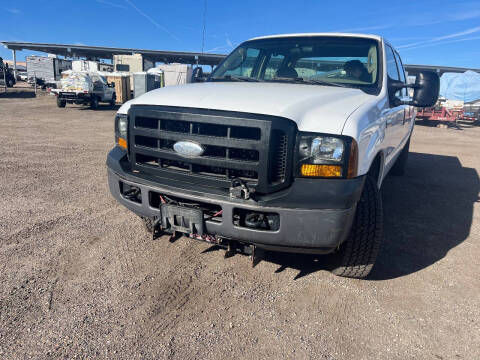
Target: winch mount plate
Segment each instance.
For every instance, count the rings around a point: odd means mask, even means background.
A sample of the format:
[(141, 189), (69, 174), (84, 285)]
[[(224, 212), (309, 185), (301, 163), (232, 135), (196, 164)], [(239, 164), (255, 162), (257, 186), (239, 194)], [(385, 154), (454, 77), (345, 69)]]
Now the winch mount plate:
[(170, 204), (162, 204), (160, 209), (161, 215), (161, 225), (163, 229), (168, 230), (176, 231), (189, 234), (193, 234), (204, 235), (204, 219), (203, 210)]

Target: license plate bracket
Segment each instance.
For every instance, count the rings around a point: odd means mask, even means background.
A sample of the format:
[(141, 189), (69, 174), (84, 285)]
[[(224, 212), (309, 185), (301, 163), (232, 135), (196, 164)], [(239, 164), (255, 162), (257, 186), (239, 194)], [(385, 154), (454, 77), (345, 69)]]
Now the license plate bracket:
[(204, 235), (204, 220), (203, 211), (199, 209), (189, 208), (187, 207), (169, 204), (162, 204), (161, 209), (162, 227), (167, 230), (171, 230), (189, 234), (193, 234)]

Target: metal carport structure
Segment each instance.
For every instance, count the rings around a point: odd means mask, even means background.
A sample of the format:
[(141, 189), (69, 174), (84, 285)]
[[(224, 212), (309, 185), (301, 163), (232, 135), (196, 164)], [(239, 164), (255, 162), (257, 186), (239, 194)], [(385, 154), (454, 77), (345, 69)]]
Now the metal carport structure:
[(55, 44), (26, 42), (0, 41), (6, 48), (12, 50), (14, 67), (13, 68), (16, 73), (16, 51), (29, 50), (48, 53), (72, 58), (79, 57), (83, 57), (90, 60), (101, 59), (113, 59), (114, 55), (142, 54), (147, 59), (154, 62), (194, 64), (216, 66), (227, 55), (204, 53), (154, 50), (130, 48), (122, 48), (94, 46), (67, 44)]
[[(6, 41), (0, 41), (6, 48), (11, 49), (13, 53), (14, 71), (16, 70), (16, 51), (25, 50), (29, 50), (59, 55), (67, 57), (84, 57), (91, 60), (100, 59), (113, 59), (113, 55), (132, 54), (137, 53), (154, 62), (196, 64), (214, 66), (218, 64), (224, 59), (226, 55), (194, 52), (186, 52), (155, 50), (128, 48), (122, 48), (95, 46), (68, 44), (55, 44), (26, 42)], [(472, 70), (480, 73), (480, 69), (472, 69), (460, 67), (453, 67), (429, 65), (405, 65), (406, 70), (410, 76), (416, 76), (418, 72), (427, 70), (436, 72), (440, 75), (446, 72), (455, 72), (462, 73), (468, 70)]]

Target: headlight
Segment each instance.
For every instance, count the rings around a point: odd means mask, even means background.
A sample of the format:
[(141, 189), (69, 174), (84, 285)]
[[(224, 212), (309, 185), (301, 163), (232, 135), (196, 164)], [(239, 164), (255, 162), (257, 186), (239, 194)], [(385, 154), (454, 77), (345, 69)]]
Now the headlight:
[(305, 161), (311, 164), (324, 164), (327, 162), (341, 163), (343, 158), (345, 147), (344, 143), (341, 139), (334, 137), (302, 136), (299, 148), (300, 161)]
[(128, 116), (125, 114), (117, 114), (115, 118), (115, 140), (117, 145), (122, 148), (126, 150), (128, 146), (127, 145), (128, 120)]
[(357, 160), (357, 148), (355, 140), (349, 137), (341, 136), (335, 136), (302, 132), (298, 134), (297, 143), (298, 149), (296, 162), (298, 167), (297, 175), (305, 177), (351, 178), (356, 176)]

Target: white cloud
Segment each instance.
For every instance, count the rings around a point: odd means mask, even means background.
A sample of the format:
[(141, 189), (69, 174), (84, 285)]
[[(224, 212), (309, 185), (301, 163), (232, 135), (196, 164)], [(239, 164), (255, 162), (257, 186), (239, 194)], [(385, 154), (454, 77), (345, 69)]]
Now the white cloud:
[(225, 34), (226, 38), (226, 43), (232, 50), (234, 47), (227, 33)]
[(422, 45), (407, 47), (409, 48), (399, 49), (402, 51), (410, 50), (427, 47), (442, 45), (448, 44), (461, 42), (470, 41), (480, 40), (480, 36), (476, 36), (474, 37), (466, 38), (449, 40), (445, 41), (439, 41), (430, 43), (420, 44)]
[(6, 11), (11, 13), (12, 14), (17, 15), (21, 13), (21, 10), (14, 8), (8, 8), (4, 10), (6, 10)]
[(126, 7), (125, 6), (114, 1), (98, 0), (95, 1), (98, 3), (112, 7), (120, 8), (122, 9), (126, 9)]
[(455, 33), (440, 37), (434, 39), (437, 40), (435, 41), (441, 40), (453, 38), (458, 37), (460, 37), (464, 35), (467, 35), (478, 32), (480, 31), (480, 26), (472, 28), (459, 32)]
[(179, 42), (181, 42), (180, 38), (179, 38), (171, 32), (168, 29), (161, 25), (148, 15), (141, 10), (130, 0), (123, 0), (128, 4), (139, 14), (145, 18), (154, 25), (166, 33)]
[(480, 26), (479, 26), (472, 28), (468, 29), (458, 32), (441, 36), (432, 38), (428, 40), (416, 42), (400, 46), (397, 46), (397, 49), (417, 48), (418, 46), (425, 45), (433, 43), (442, 42), (440, 41), (445, 40), (452, 39), (475, 33), (480, 32)]

